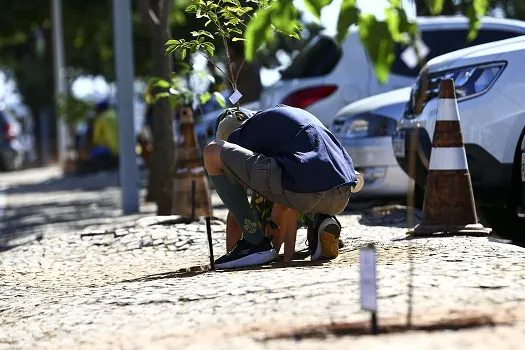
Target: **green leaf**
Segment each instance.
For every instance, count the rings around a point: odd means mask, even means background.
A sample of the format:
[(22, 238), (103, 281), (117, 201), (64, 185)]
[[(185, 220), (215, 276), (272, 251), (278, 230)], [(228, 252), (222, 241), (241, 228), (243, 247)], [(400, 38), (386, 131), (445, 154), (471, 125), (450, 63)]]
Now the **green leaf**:
[(359, 27), (359, 33), (361, 40), (367, 51), (368, 55), (374, 66), (376, 75), (380, 83), (384, 84), (388, 79), (390, 68), (395, 58), (394, 49), (394, 40), (388, 27), (387, 23), (378, 21), (373, 15), (368, 14), (364, 14), (360, 16)]
[(184, 60), (186, 58), (187, 52), (187, 48), (182, 48), (180, 52), (181, 60)]
[(480, 17), (484, 16), (487, 12), (488, 8), (488, 0), (473, 0), (467, 10), (466, 14), (469, 19), (469, 31), (467, 37), (467, 41), (473, 41), (477, 36), (479, 28), (481, 24)]
[(296, 37), (297, 32), (301, 28), (298, 21), (298, 13), (292, 0), (280, 0), (271, 2), (270, 6), (262, 7), (254, 14), (254, 16), (248, 24), (244, 34), (245, 44), (245, 56), (247, 61), (252, 61), (257, 50), (266, 43), (272, 42), (274, 38), (274, 30), (289, 36)]
[(332, 2), (332, 0), (304, 0), (305, 7), (315, 16), (319, 19), (320, 17), (322, 8), (323, 8)]
[(275, 27), (281, 31), (286, 34), (290, 34), (296, 32), (298, 21), (297, 22), (298, 15), (297, 11), (292, 1), (287, 1), (284, 0), (280, 1), (273, 2), (270, 8), (271, 14), (271, 22)]
[(243, 34), (241, 29), (237, 28), (230, 28), (229, 27), (228, 32), (233, 33), (235, 33), (241, 35)]
[(214, 39), (214, 37), (209, 31), (203, 30), (199, 30), (197, 31), (192, 31), (191, 34), (194, 37), (202, 36), (206, 36), (212, 39)]
[(240, 2), (238, 1), (240, 0), (223, 0), (223, 3), (227, 3), (232, 4), (236, 6), (241, 6)]
[(162, 92), (155, 94), (154, 102), (156, 102), (161, 99), (163, 98), (167, 98), (171, 96), (170, 95), (168, 92)]
[(401, 8), (402, 6), (402, 0), (388, 0), (388, 3), (389, 1), (391, 7), (397, 8)]
[(238, 41), (243, 41), (246, 39), (236, 37), (232, 38), (232, 40), (233, 42)]
[(197, 41), (193, 41), (190, 46), (189, 48), (191, 53), (195, 53), (200, 46), (199, 42)]
[(166, 46), (171, 45), (179, 45), (180, 43), (180, 41), (175, 39), (172, 39), (168, 40), (165, 44)]
[(238, 18), (234, 17), (232, 18), (224, 24), (227, 26), (233, 25), (234, 26), (239, 25), (241, 22)]
[(161, 79), (157, 79), (153, 84), (154, 87), (167, 88), (171, 87), (170, 86), (170, 83), (168, 81)]
[(199, 6), (191, 4), (193, 5), (189, 5), (185, 10), (185, 12), (190, 13), (196, 13), (198, 11), (198, 7)]
[(179, 45), (175, 45), (167, 47), (165, 51), (165, 55), (169, 55), (171, 54), (178, 49)]
[(210, 57), (214, 56), (215, 47), (212, 43), (208, 42), (204, 42), (203, 44), (202, 42), (202, 48)]
[(337, 33), (336, 40), (340, 43), (347, 37), (349, 27), (353, 24), (357, 23), (359, 14), (359, 10), (357, 7), (357, 0), (342, 0), (337, 26)]
[(248, 24), (244, 34), (245, 42), (245, 56), (247, 61), (251, 62), (255, 55), (256, 50), (263, 44), (266, 36), (267, 31), (271, 31), (270, 24), (271, 26), (271, 19), (270, 17), (271, 9), (269, 8), (258, 10), (255, 16)]
[(440, 14), (442, 12), (444, 3), (444, 0), (428, 0), (428, 6), (431, 14), (434, 15)]
[(180, 101), (180, 97), (177, 95), (172, 95), (169, 97), (170, 107), (173, 109), (175, 109), (179, 107), (181, 103)]
[(296, 32), (293, 33), (288, 35), (288, 36), (296, 39), (299, 40), (301, 39), (300, 35)]
[(199, 95), (200, 104), (204, 105), (205, 104), (209, 101), (212, 97), (211, 93), (207, 92), (206, 92)]
[(209, 20), (205, 23), (205, 27), (206, 27), (213, 21)]
[(214, 92), (213, 95), (213, 96), (221, 108), (225, 108), (226, 106), (226, 101), (223, 95), (218, 92)]

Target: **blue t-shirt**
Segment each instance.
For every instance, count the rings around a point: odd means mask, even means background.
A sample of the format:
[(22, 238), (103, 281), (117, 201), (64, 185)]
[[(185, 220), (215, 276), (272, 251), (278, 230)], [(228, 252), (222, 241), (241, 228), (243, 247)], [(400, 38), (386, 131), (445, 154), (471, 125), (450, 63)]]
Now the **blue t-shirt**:
[(279, 106), (256, 113), (239, 128), (230, 134), (228, 141), (259, 154), (274, 158), (282, 168), (283, 172), (282, 184), (285, 189), (294, 192), (300, 193), (323, 192), (342, 185), (349, 184), (356, 185), (356, 176), (352, 161), (350, 157), (336, 138), (315, 116), (302, 109), (286, 106)]

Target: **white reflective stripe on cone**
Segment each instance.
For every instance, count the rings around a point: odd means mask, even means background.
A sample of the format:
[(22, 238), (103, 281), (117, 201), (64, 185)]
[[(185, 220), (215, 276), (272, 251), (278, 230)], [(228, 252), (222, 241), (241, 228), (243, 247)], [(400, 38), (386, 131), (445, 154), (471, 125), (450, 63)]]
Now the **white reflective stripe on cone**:
[(455, 99), (441, 98), (438, 102), (438, 109), (437, 120), (442, 121), (459, 121), (459, 114), (457, 104)]
[(465, 151), (463, 147), (441, 147), (439, 148), (432, 148), (431, 159), (430, 158), (429, 170), (467, 170), (468, 166)]

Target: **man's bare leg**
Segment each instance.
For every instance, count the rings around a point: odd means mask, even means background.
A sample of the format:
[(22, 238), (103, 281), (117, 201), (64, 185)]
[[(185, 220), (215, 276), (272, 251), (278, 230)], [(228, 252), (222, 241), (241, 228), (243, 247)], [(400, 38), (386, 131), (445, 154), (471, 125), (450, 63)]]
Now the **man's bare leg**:
[(259, 227), (256, 221), (246, 194), (246, 190), (239, 184), (230, 182), (225, 176), (223, 172), (223, 167), (221, 158), (222, 148), (225, 143), (224, 141), (214, 141), (207, 145), (204, 150), (204, 165), (208, 173), (211, 182), (214, 186), (218, 195), (234, 216), (242, 231), (244, 239), (253, 244), (258, 244), (263, 241), (265, 235)]
[[(232, 244), (233, 238), (231, 234), (226, 246), (231, 250), (226, 254), (215, 261), (215, 266), (220, 269), (227, 268), (234, 268), (247, 266), (260, 265), (273, 261), (277, 256), (269, 240), (265, 239), (265, 236), (260, 227), (257, 223), (246, 193), (246, 189), (238, 183), (231, 181), (224, 175), (221, 155), (225, 142), (220, 141), (208, 144), (204, 150), (204, 165), (209, 175), (210, 181), (213, 185), (217, 193), (232, 215), (237, 223), (242, 234), (242, 238)], [(235, 230), (232, 230), (233, 226), (230, 219), (230, 229), (235, 236)]]
[(227, 252), (231, 251), (236, 242), (242, 237), (242, 231), (241, 231), (237, 222), (235, 218), (231, 212), (228, 212), (226, 223), (226, 250)]

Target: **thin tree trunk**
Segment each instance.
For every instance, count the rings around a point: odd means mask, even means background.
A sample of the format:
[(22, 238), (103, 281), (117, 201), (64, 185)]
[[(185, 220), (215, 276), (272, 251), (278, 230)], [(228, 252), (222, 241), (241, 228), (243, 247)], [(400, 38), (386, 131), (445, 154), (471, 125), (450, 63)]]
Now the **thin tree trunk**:
[[(159, 99), (152, 107), (152, 126), (153, 149), (149, 163), (148, 197), (157, 203), (157, 215), (167, 215), (171, 214), (173, 190), (172, 173), (174, 161), (174, 148), (172, 124), (173, 113), (167, 99)], [(170, 57), (164, 54), (165, 42), (170, 39), (169, 24), (169, 15), (171, 11), (172, 0), (139, 0), (142, 15), (148, 24), (151, 40), (151, 51), (153, 62), (152, 76), (160, 77), (169, 81), (171, 73), (171, 62)]]

